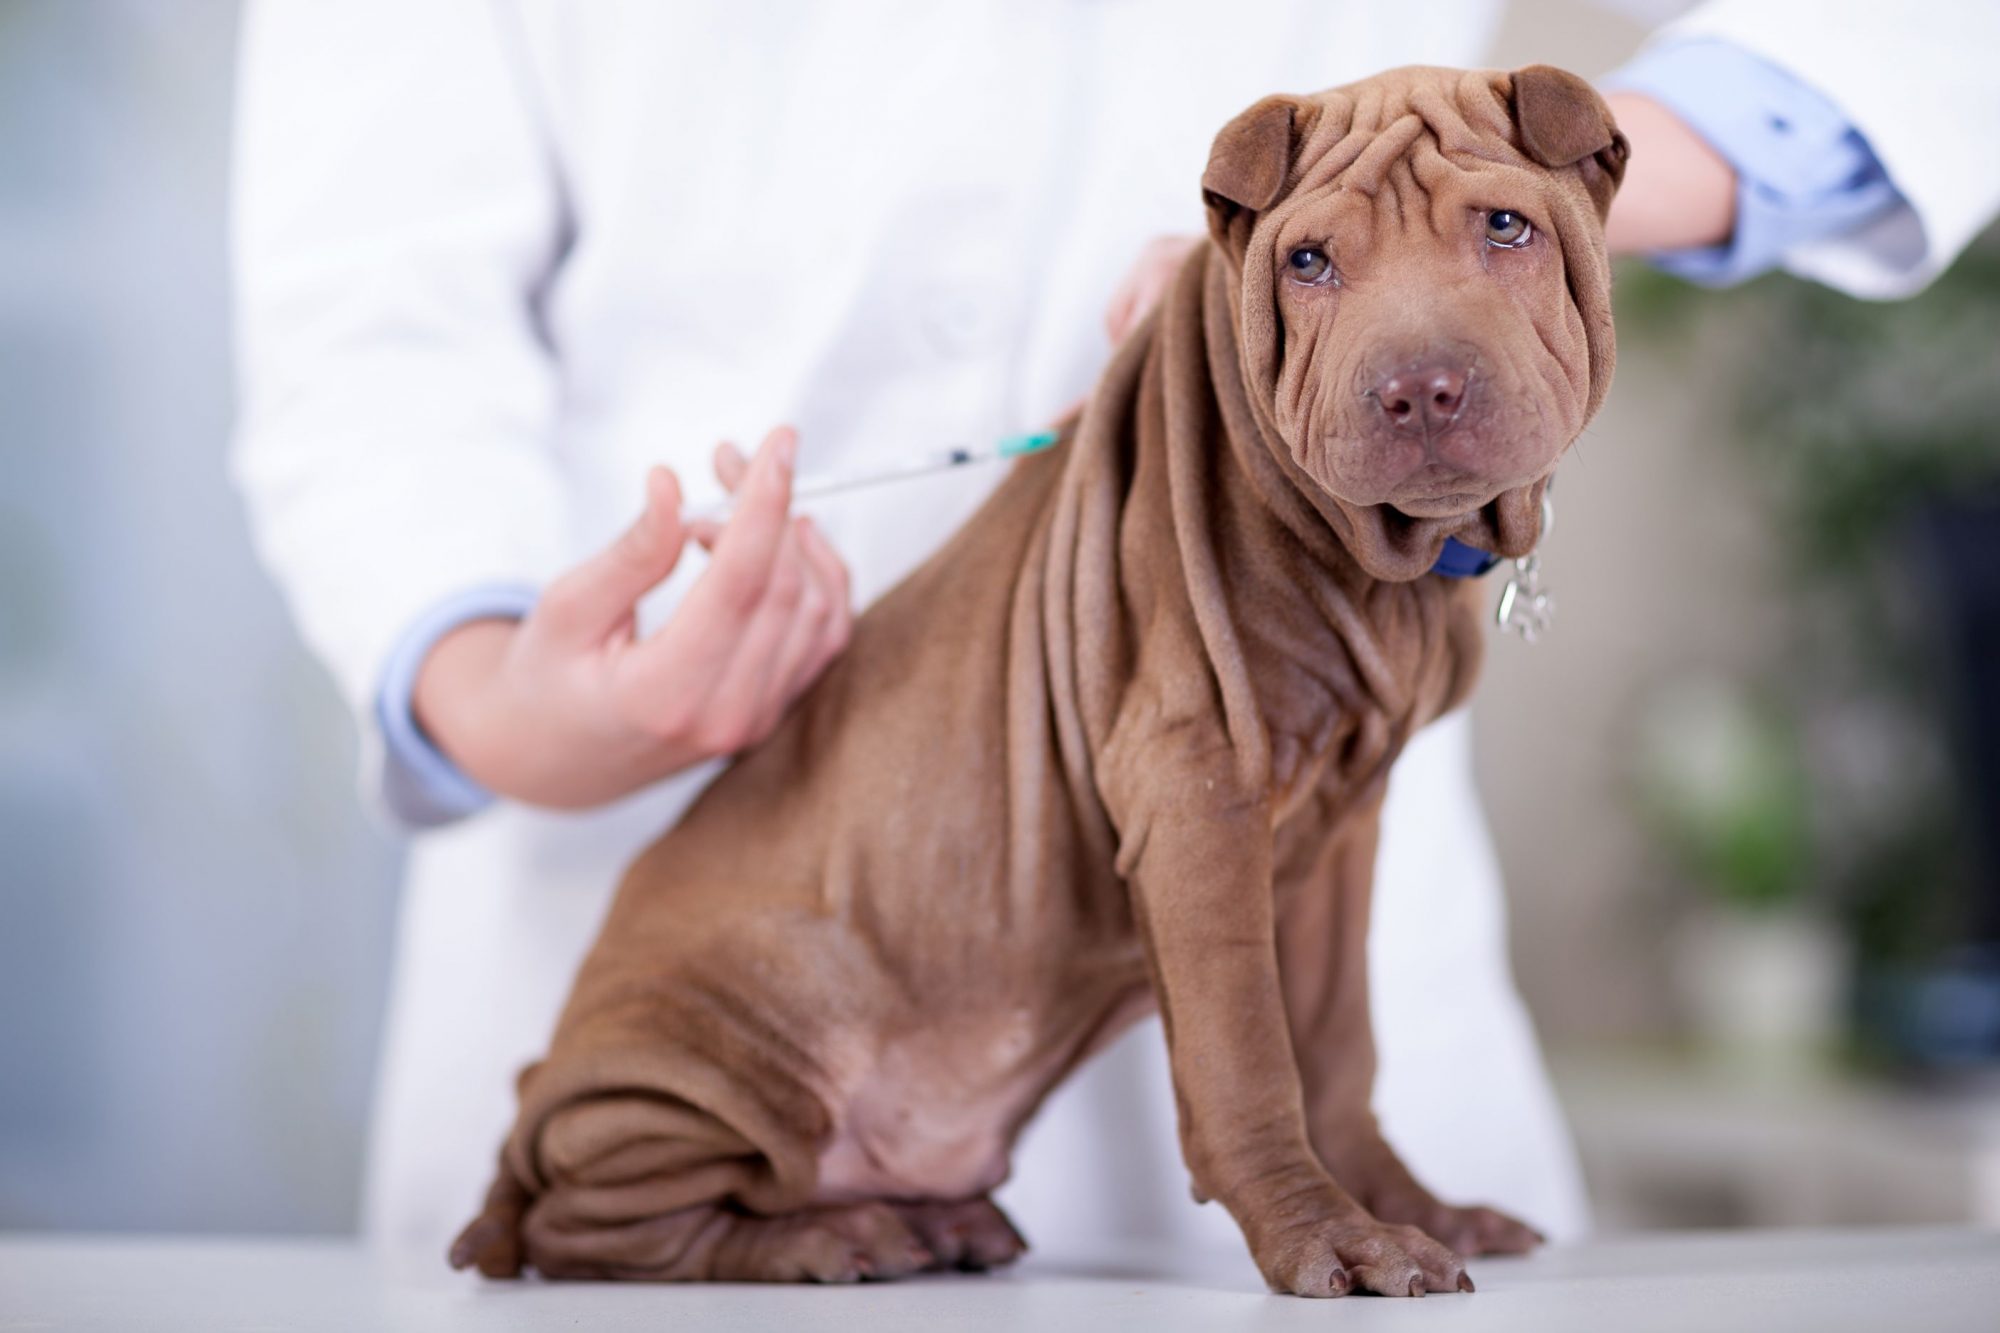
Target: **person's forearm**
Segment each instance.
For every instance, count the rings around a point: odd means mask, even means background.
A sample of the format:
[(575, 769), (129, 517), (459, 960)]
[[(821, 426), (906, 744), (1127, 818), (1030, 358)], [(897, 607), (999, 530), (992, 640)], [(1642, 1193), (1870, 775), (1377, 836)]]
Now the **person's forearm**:
[(491, 681), (497, 676), (511, 639), (518, 630), (517, 621), (483, 618), (467, 622), (440, 637), (424, 659), (410, 697), (411, 713), (420, 731), (459, 769), (490, 790), (503, 790), (509, 776), (496, 776), (486, 751), (500, 747), (501, 737), (492, 738), (492, 745), (480, 745), (484, 721), (477, 713)]
[(1734, 231), (1737, 179), (1730, 164), (1672, 112), (1646, 96), (1613, 91), (1605, 98), (1632, 150), (1626, 177), (1610, 209), (1605, 240), (1614, 254), (1644, 253), (1722, 245)]

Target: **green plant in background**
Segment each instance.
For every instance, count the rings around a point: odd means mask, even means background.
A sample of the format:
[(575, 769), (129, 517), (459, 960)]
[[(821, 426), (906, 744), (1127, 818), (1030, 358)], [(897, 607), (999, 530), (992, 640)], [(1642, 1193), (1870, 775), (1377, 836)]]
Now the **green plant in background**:
[(1683, 865), (1728, 904), (1756, 907), (1820, 897), (1842, 917), (1862, 968), (1925, 958), (1948, 942), (1971, 878), (1949, 761), (1948, 722), (1939, 709), (1935, 649), (1923, 633), (1924, 590), (1912, 573), (1911, 537), (1927, 510), (2000, 489), (2000, 229), (1983, 236), (1929, 291), (1902, 303), (1864, 303), (1779, 275), (1727, 293), (1702, 293), (1637, 266), (1619, 276), (1620, 336), (1691, 364), (1689, 382), (1708, 386), (1763, 492), (1779, 546), (1787, 648), (1767, 675), (1709, 698), (1700, 718), (1669, 700), (1642, 756), (1645, 814)]
[(1724, 906), (1751, 914), (1794, 908), (1810, 897), (1815, 875), (1809, 814), (1811, 799), (1792, 720), (1781, 707), (1726, 681), (1707, 679), (1673, 689), (1652, 701), (1639, 742), (1640, 793), (1648, 823), (1693, 882), (1704, 885)]

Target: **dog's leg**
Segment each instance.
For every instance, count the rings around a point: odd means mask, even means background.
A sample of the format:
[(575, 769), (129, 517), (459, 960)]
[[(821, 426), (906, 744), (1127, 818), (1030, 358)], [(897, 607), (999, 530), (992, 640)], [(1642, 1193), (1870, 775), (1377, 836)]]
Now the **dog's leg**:
[[(1143, 773), (1127, 767), (1114, 778), (1145, 785), (1120, 822), (1135, 909), (1168, 1038), (1184, 1152), (1199, 1196), (1220, 1199), (1240, 1224), (1261, 1271), (1276, 1290), (1330, 1297), (1358, 1288), (1396, 1296), (1463, 1289), (1464, 1269), (1454, 1254), (1415, 1228), (1381, 1223), (1330, 1177), (1308, 1140), (1298, 1064), (1291, 1049), (1274, 940), (1272, 813), (1266, 799), (1233, 795), (1237, 783), (1229, 766), (1210, 773), (1165, 773), (1157, 762)], [(1189, 739), (1184, 733), (1129, 752), (1188, 755)]]
[(936, 1268), (982, 1271), (1008, 1264), (1025, 1252), (1027, 1244), (1005, 1213), (986, 1196), (960, 1200), (906, 1202), (898, 1201), (891, 1203), (931, 1253)]
[(525, 1261), (520, 1233), (521, 1218), (532, 1198), (507, 1165), (503, 1154), (498, 1173), (486, 1196), (481, 1213), (459, 1233), (449, 1252), (449, 1262), (454, 1269), (474, 1267), (484, 1276), (498, 1279), (519, 1277)]
[(605, 1258), (606, 1225), (595, 1218), (557, 1217), (561, 1197), (550, 1195), (544, 1220), (548, 1227), (534, 1249), (537, 1270), (554, 1279), (843, 1283), (905, 1276), (939, 1266), (935, 1256), (894, 1205), (877, 1201), (812, 1207), (766, 1217), (725, 1205), (705, 1205), (631, 1220), (615, 1227), (620, 1261)]
[[(551, 1195), (535, 1254), (537, 1269), (552, 1278), (613, 1278), (670, 1281), (845, 1282), (890, 1279), (933, 1270), (983, 1271), (1013, 1262), (1027, 1247), (1004, 1213), (988, 1199), (913, 1202), (888, 1200), (813, 1206), (765, 1217), (727, 1205), (704, 1205), (632, 1220), (618, 1228), (619, 1262), (606, 1261), (604, 1219), (568, 1215), (563, 1201)], [(579, 1243), (580, 1236), (593, 1230), (597, 1238)]]
[(903, 1206), (871, 1201), (753, 1213), (743, 1200), (775, 1196), (769, 1160), (749, 1140), (715, 1116), (676, 1098), (640, 1093), (600, 1094), (552, 1109), (540, 1122), (532, 1157), (541, 1166), (541, 1188), (533, 1190), (521, 1183), (510, 1153), (481, 1217), (458, 1240), (451, 1260), (492, 1276), (513, 1276), (526, 1263), (549, 1278), (658, 1280), (658, 1281), (844, 1281), (894, 1277), (941, 1265), (945, 1261), (926, 1240), (923, 1223), (951, 1244), (954, 1266), (971, 1258), (1003, 1263), (1010, 1256), (975, 1215), (978, 1201), (939, 1207), (921, 1219), (906, 1217)]
[(1381, 1221), (1415, 1226), (1464, 1255), (1522, 1252), (1534, 1248), (1540, 1237), (1528, 1226), (1489, 1207), (1455, 1207), (1441, 1202), (1416, 1180), (1381, 1135), (1370, 1105), (1377, 1062), (1368, 1003), (1366, 948), (1379, 827), (1379, 801), (1349, 814), (1316, 859), (1288, 874), (1278, 887), (1277, 946), (1287, 1014), (1303, 1083), (1308, 1130), (1315, 1150), (1336, 1179)]

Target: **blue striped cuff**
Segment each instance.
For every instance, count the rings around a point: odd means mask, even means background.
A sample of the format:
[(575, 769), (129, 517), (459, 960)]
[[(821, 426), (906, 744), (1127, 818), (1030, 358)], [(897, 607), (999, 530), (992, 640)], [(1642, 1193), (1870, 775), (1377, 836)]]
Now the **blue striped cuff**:
[(1743, 281), (1777, 265), (1788, 251), (1801, 244), (1850, 231), (1902, 202), (1867, 142), (1832, 101), (1791, 74), (1727, 42), (1707, 38), (1665, 42), (1648, 49), (1603, 81), (1604, 89), (1640, 93), (1669, 108), (1733, 165), (1739, 180), (1733, 237), (1722, 246), (1658, 253), (1648, 257), (1661, 269), (1696, 283), (1718, 287)]

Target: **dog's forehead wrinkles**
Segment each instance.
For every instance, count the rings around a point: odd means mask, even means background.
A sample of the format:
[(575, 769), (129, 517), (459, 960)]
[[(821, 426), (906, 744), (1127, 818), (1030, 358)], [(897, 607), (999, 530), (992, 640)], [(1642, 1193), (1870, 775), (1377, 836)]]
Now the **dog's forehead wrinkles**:
[(1369, 195), (1378, 193), (1388, 181), (1391, 172), (1423, 135), (1425, 127), (1421, 118), (1413, 114), (1405, 114), (1376, 133), (1341, 178), (1341, 186)]
[[(1318, 192), (1333, 186), (1373, 196), (1390, 184), (1397, 163), (1414, 155), (1429, 158), (1443, 168), (1471, 171), (1486, 165), (1522, 167), (1528, 162), (1517, 146), (1509, 106), (1490, 76), (1474, 72), (1419, 69), (1401, 72), (1406, 78), (1376, 80), (1321, 96), (1318, 122), (1301, 147), (1296, 193)], [(1413, 181), (1433, 195), (1442, 178), (1435, 172)]]
[(1377, 189), (1367, 196), (1373, 203), (1371, 223), (1373, 228), (1367, 247), (1370, 251), (1390, 238), (1404, 235), (1422, 220), (1426, 211), (1413, 196), (1414, 180), (1404, 159), (1398, 158), (1388, 164)]

